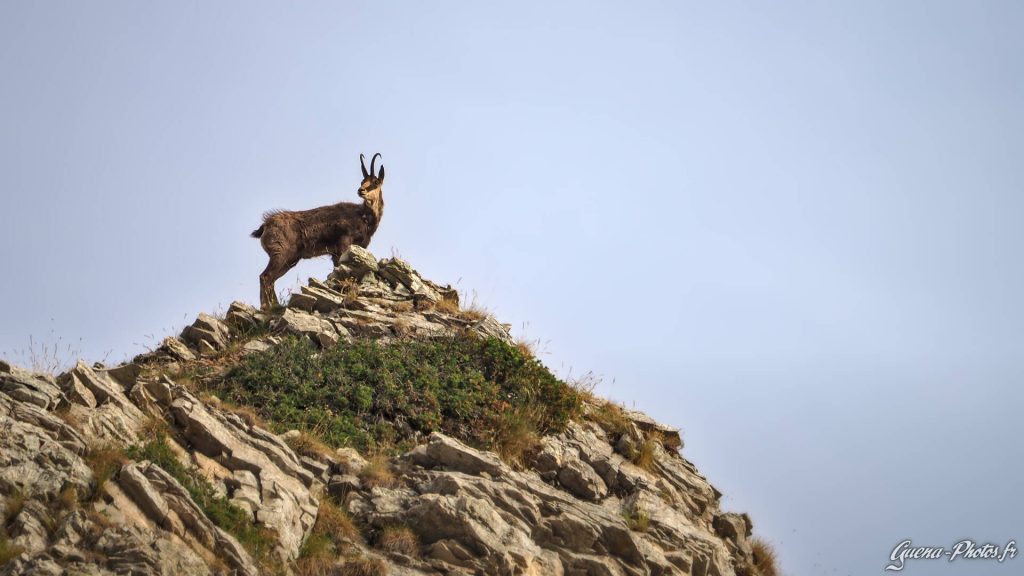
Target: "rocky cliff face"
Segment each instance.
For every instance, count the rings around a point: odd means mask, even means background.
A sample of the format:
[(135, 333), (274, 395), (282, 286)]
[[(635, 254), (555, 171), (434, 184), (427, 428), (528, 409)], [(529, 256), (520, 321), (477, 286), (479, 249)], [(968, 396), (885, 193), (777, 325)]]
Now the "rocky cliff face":
[[(473, 440), (403, 423), (407, 441), (370, 455), (348, 447), (328, 447), (317, 440), (317, 430), (282, 430), (279, 422), (263, 422), (245, 407), (228, 405), (190, 376), (200, 365), (217, 374), (248, 356), (268, 352), (290, 337), (307, 339), (324, 351), (368, 338), (386, 343), (467, 333), (511, 345), (508, 329), (488, 315), (459, 308), (456, 292), (423, 279), (401, 259), (379, 260), (355, 248), (325, 282), (312, 280), (281, 309), (264, 313), (237, 302), (220, 318), (203, 314), (178, 337), (167, 338), (159, 349), (118, 367), (78, 365), (60, 376), (30, 373), (0, 362), (0, 574), (392, 574), (521, 574), (554, 575), (688, 574), (722, 576), (766, 573), (760, 551), (752, 548), (750, 518), (720, 511), (719, 494), (681, 454), (679, 432), (638, 414), (577, 391), (578, 406), (567, 423), (542, 435), (525, 434), (524, 448), (503, 459)], [(390, 424), (383, 410), (377, 420)]]

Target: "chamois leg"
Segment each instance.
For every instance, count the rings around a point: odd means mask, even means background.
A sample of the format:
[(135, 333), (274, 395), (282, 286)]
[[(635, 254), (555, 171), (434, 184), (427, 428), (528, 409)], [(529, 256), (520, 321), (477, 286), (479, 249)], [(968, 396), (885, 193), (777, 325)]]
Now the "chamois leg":
[(290, 261), (272, 256), (265, 270), (260, 275), (260, 297), (261, 309), (266, 310), (279, 304), (276, 293), (275, 286), (275, 282), (297, 263), (297, 260)]

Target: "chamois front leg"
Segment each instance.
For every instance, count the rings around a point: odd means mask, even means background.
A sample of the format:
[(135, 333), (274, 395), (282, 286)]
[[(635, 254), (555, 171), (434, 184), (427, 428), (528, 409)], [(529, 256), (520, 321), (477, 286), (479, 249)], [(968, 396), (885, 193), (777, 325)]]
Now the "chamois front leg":
[(289, 260), (279, 257), (272, 256), (266, 268), (260, 276), (260, 295), (261, 309), (266, 310), (279, 304), (276, 293), (275, 286), (275, 282), (289, 270), (297, 264), (298, 259)]

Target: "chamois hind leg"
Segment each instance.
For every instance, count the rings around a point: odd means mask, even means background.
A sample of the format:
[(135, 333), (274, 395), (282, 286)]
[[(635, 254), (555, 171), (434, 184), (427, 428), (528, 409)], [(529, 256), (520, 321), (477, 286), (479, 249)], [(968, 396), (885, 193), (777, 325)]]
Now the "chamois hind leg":
[(260, 297), (261, 309), (266, 310), (279, 304), (276, 293), (275, 286), (275, 282), (297, 263), (297, 260), (288, 260), (279, 256), (271, 255), (270, 260), (265, 270), (260, 275)]

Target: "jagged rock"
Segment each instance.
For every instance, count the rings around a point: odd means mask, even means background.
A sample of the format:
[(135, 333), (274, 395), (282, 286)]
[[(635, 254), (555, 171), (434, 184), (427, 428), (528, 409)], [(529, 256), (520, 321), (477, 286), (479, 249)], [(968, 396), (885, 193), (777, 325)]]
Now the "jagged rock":
[(424, 281), (416, 271), (406, 262), (397, 258), (381, 260), (377, 274), (384, 279), (407, 289), (410, 296), (414, 295), (432, 302), (442, 301), (442, 294), (432, 286)]
[(56, 497), (65, 487), (76, 487), (82, 494), (87, 490), (92, 478), (92, 472), (80, 456), (86, 452), (86, 442), (79, 433), (55, 416), (32, 403), (19, 400), (0, 392), (0, 480), (0, 487), (7, 495), (14, 491), (46, 498)]
[(230, 336), (230, 329), (223, 321), (204, 313), (200, 313), (194, 323), (183, 330), (181, 338), (202, 352), (204, 348), (214, 352), (226, 349)]
[(454, 439), (434, 431), (428, 438), (426, 443), (415, 448), (408, 456), (411, 461), (421, 466), (428, 467), (442, 466), (448, 469), (473, 475), (485, 473), (492, 477), (501, 473), (505, 466), (495, 454), (477, 451)]
[(25, 502), (20, 512), (10, 521), (8, 528), (8, 534), (11, 539), (11, 544), (19, 547), (29, 553), (37, 553), (45, 549), (49, 540), (48, 536), (49, 532), (45, 524), (54, 514), (41, 500), (31, 499)]
[(242, 348), (245, 353), (250, 353), (263, 352), (270, 349), (273, 345), (270, 339), (258, 339), (254, 340), (251, 340), (245, 343)]
[(374, 273), (378, 271), (378, 263), (375, 257), (367, 250), (359, 246), (353, 245), (343, 254), (339, 260), (339, 267), (344, 275), (343, 277), (362, 278), (369, 273)]
[(196, 357), (195, 353), (188, 347), (182, 339), (174, 336), (171, 336), (164, 339), (158, 349), (166, 353), (173, 358), (182, 361), (186, 362), (194, 360)]
[(331, 476), (327, 484), (328, 493), (340, 501), (344, 501), (347, 495), (351, 493), (360, 491), (362, 487), (362, 483), (356, 475), (349, 474), (337, 475)]
[(31, 403), (44, 409), (53, 408), (58, 404), (62, 396), (60, 388), (50, 379), (39, 375), (34, 375), (20, 370), (14, 369), (8, 365), (7, 371), (0, 373), (0, 391), (18, 400)]
[(331, 322), (315, 315), (295, 311), (289, 308), (284, 313), (276, 322), (281, 329), (292, 334), (309, 337), (313, 341), (323, 347), (334, 346), (342, 336), (347, 337), (347, 331), (342, 332)]
[(558, 472), (557, 476), (559, 483), (576, 496), (583, 499), (594, 501), (604, 498), (608, 493), (607, 486), (598, 474), (588, 465), (577, 459), (570, 459)]
[[(393, 478), (378, 479), (363, 455), (348, 447), (326, 454), (297, 455), (287, 444), (299, 431), (275, 435), (232, 406), (209, 396), (201, 399), (166, 374), (199, 366), (222, 370), (235, 361), (235, 354), (222, 354), (232, 343), (248, 354), (267, 351), (290, 333), (309, 338), (324, 348), (351, 337), (378, 338), (385, 344), (403, 337), (433, 337), (464, 330), (510, 342), (509, 325), (435, 303), (459, 301), (455, 291), (426, 280), (402, 259), (379, 260), (362, 248), (351, 249), (325, 283), (311, 278), (283, 311), (261, 312), (239, 301), (231, 304), (224, 321), (202, 313), (179, 337), (167, 338), (158, 350), (112, 369), (80, 363), (59, 378), (27, 373), (0, 361), (0, 509), (6, 510), (17, 492), (27, 496), (23, 508), (4, 525), (11, 542), (25, 551), (0, 567), (0, 574), (158, 574), (184, 576), (228, 573), (255, 574), (256, 568), (246, 550), (211, 521), (175, 477), (153, 462), (129, 462), (101, 487), (86, 461), (94, 462), (97, 447), (142, 446), (159, 437), (180, 464), (208, 481), (215, 495), (246, 511), (256, 525), (276, 531), (275, 555), (291, 569), (321, 510), (320, 494), (327, 494), (348, 512), (365, 537), (347, 539), (345, 553), (331, 569), (343, 572), (360, 558), (395, 576), (435, 574), (637, 575), (652, 574), (699, 574), (703, 576), (751, 576), (750, 518), (719, 510), (720, 495), (681, 454), (680, 433), (636, 411), (624, 410), (625, 430), (606, 431), (585, 416), (544, 437), (513, 468), (494, 455), (437, 432), (389, 464)], [(397, 525), (413, 531), (415, 552), (386, 550), (378, 538)], [(403, 438), (419, 438), (392, 422)], [(644, 469), (632, 463), (642, 449)], [(74, 505), (75, 495), (95, 495)]]
[(304, 468), (296, 455), (278, 436), (254, 426), (247, 426), (240, 418), (221, 415), (210, 411), (196, 398), (179, 386), (170, 388), (172, 400), (168, 408), (184, 439), (196, 449), (233, 472), (250, 471), (257, 478), (259, 500), (255, 513), (257, 520), (267, 526), (278, 530), (282, 554), (293, 559), (297, 554), (302, 541), (315, 520), (318, 502), (313, 495), (314, 476)]
[(288, 309), (298, 309), (307, 312), (314, 312), (316, 302), (316, 298), (314, 296), (301, 292), (290, 294), (288, 302)]
[(258, 576), (258, 571), (250, 556), (234, 538), (212, 523), (193, 500), (185, 489), (171, 476), (157, 465), (145, 461), (127, 465), (121, 470), (118, 481), (125, 491), (157, 525), (179, 536), (195, 538), (208, 549), (217, 551), (228, 564), (242, 574)]
[(678, 449), (682, 447), (683, 443), (678, 429), (663, 425), (644, 413), (638, 411), (622, 408), (623, 415), (634, 424), (645, 434), (656, 434), (660, 435), (663, 444), (666, 448), (673, 449)]
[(356, 449), (344, 447), (346, 448), (339, 448), (335, 451), (336, 461), (336, 466), (339, 471), (345, 474), (359, 474), (367, 464), (367, 460), (361, 456)]
[(234, 301), (229, 307), (225, 317), (225, 322), (236, 335), (243, 335), (253, 330), (262, 323), (263, 319), (262, 313), (252, 306), (242, 302)]

